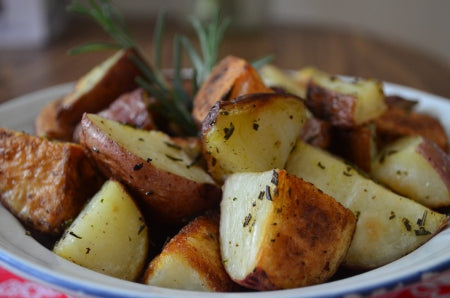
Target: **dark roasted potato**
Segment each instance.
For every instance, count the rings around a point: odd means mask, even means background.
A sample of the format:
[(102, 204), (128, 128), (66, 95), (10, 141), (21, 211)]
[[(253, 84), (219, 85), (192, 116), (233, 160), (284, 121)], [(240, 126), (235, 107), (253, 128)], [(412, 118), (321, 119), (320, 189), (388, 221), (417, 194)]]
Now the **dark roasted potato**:
[(361, 125), (350, 128), (333, 127), (331, 130), (331, 144), (329, 150), (333, 153), (342, 157), (351, 162), (367, 173), (369, 173), (371, 169), (371, 164), (377, 153), (376, 135), (374, 123), (369, 123), (367, 124)]
[(194, 99), (192, 115), (197, 124), (201, 125), (206, 116), (217, 101), (226, 101), (245, 94), (256, 93), (273, 92), (270, 88), (266, 87), (256, 70), (249, 64), (246, 60), (232, 56), (228, 56), (216, 65), (209, 76), (198, 91)]
[(319, 148), (326, 149), (330, 146), (331, 140), (331, 126), (328, 122), (312, 116), (306, 119), (306, 121), (300, 133), (300, 138), (307, 143)]
[(429, 115), (422, 113), (407, 110), (407, 109), (395, 107), (392, 107), (375, 120), (376, 125), (377, 143), (380, 148), (404, 136), (412, 136), (419, 135), (427, 138), (434, 142), (446, 152), (449, 153), (449, 145), (448, 138), (444, 129), (439, 120)]
[(85, 203), (98, 189), (103, 181), (100, 174), (93, 168), (87, 159), (80, 145), (70, 143), (54, 142), (41, 138), (5, 129), (0, 129), (0, 200), (4, 206), (12, 212), (25, 226), (46, 234), (57, 235), (62, 233), (67, 223), (76, 217)]

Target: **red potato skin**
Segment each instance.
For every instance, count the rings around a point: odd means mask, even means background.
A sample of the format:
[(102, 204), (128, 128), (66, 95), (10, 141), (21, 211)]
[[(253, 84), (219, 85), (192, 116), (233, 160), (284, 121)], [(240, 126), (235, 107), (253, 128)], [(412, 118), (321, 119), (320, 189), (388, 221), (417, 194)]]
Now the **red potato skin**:
[(194, 98), (192, 115), (198, 126), (200, 127), (203, 121), (216, 102), (230, 100), (242, 95), (253, 93), (273, 93), (272, 89), (268, 88), (264, 83), (257, 72), (246, 60), (232, 56), (227, 56), (214, 67), (209, 76), (202, 85)]
[(303, 127), (299, 137), (301, 139), (305, 142), (319, 148), (326, 149), (330, 146), (331, 140), (331, 133), (330, 135), (331, 125), (326, 121), (322, 120), (315, 117), (311, 117), (306, 120), (304, 127)]
[(108, 71), (99, 82), (83, 95), (77, 98), (73, 99), (74, 91), (67, 95), (53, 107), (54, 111), (49, 115), (54, 119), (46, 119), (46, 116), (41, 117), (41, 121), (50, 121), (50, 125), (53, 125), (60, 129), (53, 129), (60, 132), (60, 135), (55, 135), (56, 139), (71, 141), (75, 128), (82, 118), (83, 113), (96, 113), (104, 109), (122, 94), (133, 90), (138, 87), (135, 78), (140, 75), (140, 71), (130, 58), (133, 56), (140, 56), (137, 52), (131, 49), (127, 49), (124, 53)]
[(133, 154), (123, 147), (112, 140), (102, 131), (85, 115), (82, 120), (82, 131), (80, 135), (80, 141), (83, 145), (88, 156), (92, 159), (103, 174), (107, 177), (112, 177), (125, 184), (141, 206), (151, 219), (172, 226), (177, 226), (185, 223), (192, 218), (206, 210), (216, 207), (221, 199), (221, 190), (216, 184), (202, 184), (154, 167), (151, 163)]
[(450, 156), (443, 151), (440, 147), (430, 140), (426, 138), (421, 138), (424, 140), (416, 147), (416, 152), (422, 156), (427, 159), (427, 160), (437, 172), (446, 186), (450, 193)]
[(324, 88), (310, 80), (307, 90), (307, 100), (305, 100), (305, 104), (315, 116), (326, 121), (329, 121), (332, 126), (351, 127), (355, 125), (354, 114), (357, 100), (354, 96), (342, 94)]

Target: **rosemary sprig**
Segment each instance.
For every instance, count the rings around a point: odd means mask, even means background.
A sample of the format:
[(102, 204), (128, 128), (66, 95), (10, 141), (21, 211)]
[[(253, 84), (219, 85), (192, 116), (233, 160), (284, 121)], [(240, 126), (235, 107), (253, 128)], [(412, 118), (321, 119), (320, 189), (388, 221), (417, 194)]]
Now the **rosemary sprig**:
[(212, 21), (206, 24), (203, 24), (197, 19), (191, 17), (190, 22), (196, 33), (199, 41), (201, 52), (201, 56), (197, 51), (193, 45), (187, 37), (182, 37), (181, 41), (187, 52), (193, 65), (194, 70), (193, 81), (195, 91), (207, 77), (216, 63), (218, 58), (219, 48), (225, 32), (228, 28), (231, 22), (231, 18), (227, 17), (221, 21), (220, 10), (217, 10)]
[(136, 44), (130, 34), (123, 18), (117, 9), (111, 4), (110, 0), (99, 0), (101, 1), (88, 0), (89, 6), (85, 6), (78, 2), (74, 1), (66, 7), (68, 11), (89, 17), (98, 23), (104, 31), (114, 39), (116, 43), (91, 43), (79, 46), (71, 50), (69, 53), (74, 54), (82, 53), (95, 50), (115, 49), (126, 48), (136, 48)]
[[(165, 11), (158, 15), (153, 37), (153, 63), (152, 67), (142, 59), (142, 55), (136, 55), (131, 58), (136, 65), (141, 70), (142, 76), (136, 77), (136, 82), (150, 94), (156, 98), (159, 104), (155, 107), (163, 116), (177, 124), (186, 135), (197, 135), (198, 131), (191, 115), (192, 105), (192, 97), (209, 74), (217, 61), (220, 43), (231, 21), (228, 17), (221, 21), (219, 11), (217, 11), (212, 21), (202, 24), (199, 20), (192, 18), (191, 23), (199, 39), (201, 54), (198, 53), (191, 42), (186, 36), (176, 35), (174, 39), (173, 66), (174, 74), (170, 85), (161, 68), (162, 43), (167, 15)], [(89, 17), (99, 24), (108, 35), (113, 38), (114, 42), (108, 43), (90, 43), (71, 49), (70, 54), (77, 54), (92, 51), (114, 49), (132, 48), (139, 52), (122, 16), (115, 8), (109, 0), (88, 0), (87, 7), (75, 0), (74, 0), (68, 7), (68, 10)], [(192, 96), (188, 93), (184, 87), (181, 75), (181, 67), (182, 47), (186, 50), (193, 67), (192, 86)]]

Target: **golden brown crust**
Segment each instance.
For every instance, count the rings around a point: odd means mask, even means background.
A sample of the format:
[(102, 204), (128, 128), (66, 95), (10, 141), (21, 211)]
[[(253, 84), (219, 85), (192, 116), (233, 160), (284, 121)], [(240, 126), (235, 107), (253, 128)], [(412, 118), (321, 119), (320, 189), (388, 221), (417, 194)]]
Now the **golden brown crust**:
[(88, 117), (84, 116), (82, 122), (83, 129), (80, 135), (80, 141), (86, 150), (88, 156), (92, 158), (105, 176), (114, 178), (124, 183), (146, 208), (153, 220), (160, 221), (170, 225), (178, 225), (186, 222), (194, 216), (199, 214), (203, 211), (217, 206), (221, 196), (221, 190), (217, 185), (213, 184), (196, 182), (158, 168), (151, 163), (132, 153), (111, 139), (105, 132), (100, 130)]
[(266, 92), (274, 92), (265, 85), (257, 72), (246, 60), (232, 56), (227, 56), (214, 68), (209, 76), (198, 91), (194, 99), (192, 115), (197, 124), (201, 125), (206, 116), (217, 101), (223, 101), (236, 98), (241, 95), (253, 93)]
[(66, 223), (75, 218), (88, 198), (96, 192), (104, 180), (94, 169), (86, 158), (80, 145), (69, 143), (52, 142), (45, 139), (0, 128), (0, 199), (3, 205), (7, 208), (27, 226), (41, 232), (56, 235), (62, 233)]
[(264, 243), (258, 257), (259, 261), (255, 271), (248, 276), (241, 284), (246, 285), (258, 284), (258, 290), (268, 290), (298, 287), (321, 283), (327, 280), (334, 274), (346, 255), (356, 227), (356, 218), (352, 212), (321, 191), (313, 185), (282, 170), (278, 170), (277, 181), (277, 186), (272, 197), (275, 212), (271, 213), (271, 217), (267, 219), (272, 225), (265, 238)]
[(447, 153), (449, 152), (449, 143), (446, 133), (439, 120), (427, 114), (416, 112), (410, 112), (407, 110), (400, 108), (390, 108), (385, 113), (375, 120), (376, 124), (377, 142), (380, 148), (404, 136), (408, 136), (419, 135), (427, 138), (434, 142)]
[(231, 279), (226, 272), (223, 266), (221, 257), (219, 239), (219, 214), (216, 212), (210, 212), (205, 215), (197, 217), (181, 229), (179, 233), (172, 238), (165, 246), (161, 254), (153, 261), (149, 265), (144, 277), (144, 281), (150, 278), (158, 268), (159, 263), (164, 258), (172, 255), (176, 255), (185, 260), (190, 268), (199, 274), (204, 284), (205, 290), (219, 292), (229, 292), (235, 290), (237, 286)]
[(56, 116), (59, 106), (63, 98), (60, 98), (49, 103), (45, 105), (38, 115), (35, 120), (35, 131), (36, 135), (52, 139), (56, 139), (64, 141), (71, 141), (72, 137), (71, 129), (69, 129), (63, 124), (58, 122)]

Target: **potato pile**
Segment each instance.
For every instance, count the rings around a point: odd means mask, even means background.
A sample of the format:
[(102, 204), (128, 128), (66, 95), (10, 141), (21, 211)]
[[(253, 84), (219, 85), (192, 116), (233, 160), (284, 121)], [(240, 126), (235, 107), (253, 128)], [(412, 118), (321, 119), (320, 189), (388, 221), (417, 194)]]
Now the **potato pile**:
[(447, 135), (437, 119), (414, 111), (414, 102), (400, 97), (385, 96), (381, 82), (371, 79), (344, 80), (313, 68), (287, 73), (269, 64), (258, 71), (243, 59), (232, 56), (225, 57), (213, 70), (194, 97), (192, 116), (200, 130), (197, 138), (175, 135), (154, 108), (156, 100), (133, 82), (139, 72), (129, 57), (132, 53), (123, 49), (81, 78), (70, 94), (47, 105), (36, 120), (36, 137), (0, 128), (0, 201), (29, 229), (56, 238), (52, 252), (74, 263), (114, 277), (156, 286), (189, 290), (221, 292), (296, 288), (326, 282), (342, 267), (368, 270), (390, 263), (422, 245), (447, 225), (448, 217), (436, 209), (450, 205), (450, 164)]

